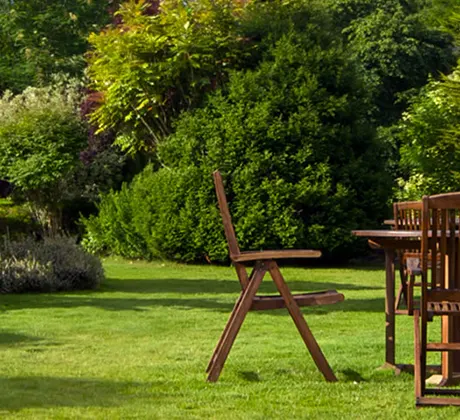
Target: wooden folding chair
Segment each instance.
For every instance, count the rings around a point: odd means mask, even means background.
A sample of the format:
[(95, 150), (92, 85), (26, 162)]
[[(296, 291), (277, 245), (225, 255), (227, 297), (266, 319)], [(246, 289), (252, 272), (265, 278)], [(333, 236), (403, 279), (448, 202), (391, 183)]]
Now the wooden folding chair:
[[(453, 385), (453, 365), (459, 365), (460, 347), (460, 296), (460, 237), (458, 223), (458, 219), (460, 212), (460, 193), (449, 193), (431, 196), (424, 196), (422, 204), (422, 229), (421, 252), (422, 261), (420, 310), (414, 310), (415, 366), (415, 393), (417, 406), (430, 405), (460, 405), (460, 399), (444, 397), (441, 395), (455, 395), (460, 396), (460, 389), (450, 389), (446, 387), (429, 388), (426, 383), (427, 363), (427, 352), (442, 352), (442, 373), (444, 385)], [(442, 333), (441, 342), (427, 342), (428, 323), (432, 317), (441, 316), (442, 320)], [(436, 258), (438, 268), (429, 270), (429, 263)]]
[[(344, 299), (343, 295), (334, 290), (312, 293), (292, 295), (277, 265), (276, 260), (284, 258), (320, 258), (321, 252), (313, 250), (284, 250), (241, 252), (238, 246), (227, 203), (221, 174), (217, 171), (213, 173), (216, 192), (230, 254), (230, 258), (235, 268), (242, 290), (211, 358), (207, 370), (208, 376), (207, 380), (212, 382), (217, 381), (235, 339), (248, 311), (287, 308), (315, 363), (327, 381), (338, 381), (307, 324), (298, 306), (306, 306), (338, 303)], [(260, 296), (256, 294), (264, 276), (268, 271), (280, 294), (272, 296)], [(250, 276), (248, 276), (245, 265), (247, 263), (255, 263)]]
[[(419, 248), (398, 251), (400, 277), (401, 283), (395, 301), (395, 315), (413, 315), (414, 305), (414, 286), (420, 286), (420, 282), (415, 283), (415, 277), (421, 275), (420, 261), (421, 257)], [(393, 204), (394, 222), (394, 230), (421, 230), (421, 225), (422, 201), (408, 201), (406, 202), (397, 202)], [(403, 300), (406, 305), (406, 309), (401, 309), (401, 304)]]

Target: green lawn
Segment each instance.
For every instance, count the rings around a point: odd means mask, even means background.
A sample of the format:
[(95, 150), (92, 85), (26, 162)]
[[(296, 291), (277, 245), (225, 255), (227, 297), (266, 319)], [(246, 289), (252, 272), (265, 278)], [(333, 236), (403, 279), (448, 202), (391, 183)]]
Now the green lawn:
[[(285, 276), (293, 291), (303, 291), (335, 288), (345, 294), (345, 301), (337, 305), (303, 308), (306, 319), (339, 379), (339, 383), (326, 383), (314, 365), (290, 317), (285, 310), (249, 313), (218, 382), (214, 384), (205, 383), (205, 367), (240, 289), (234, 271), (229, 267), (175, 265), (171, 263), (132, 263), (112, 259), (105, 262), (107, 281), (99, 291), (74, 293), (1, 296), (2, 324), (0, 335), (0, 418), (99, 418), (103, 419), (156, 418), (213, 418), (217, 419), (318, 418), (384, 419), (403, 418), (460, 418), (460, 412), (454, 407), (414, 409), (413, 378), (408, 372), (396, 377), (391, 371), (378, 369), (384, 359), (384, 269), (284, 269)], [(412, 362), (412, 321), (409, 317), (397, 317), (397, 358), (399, 362)], [(268, 278), (263, 285), (264, 291), (273, 290)]]

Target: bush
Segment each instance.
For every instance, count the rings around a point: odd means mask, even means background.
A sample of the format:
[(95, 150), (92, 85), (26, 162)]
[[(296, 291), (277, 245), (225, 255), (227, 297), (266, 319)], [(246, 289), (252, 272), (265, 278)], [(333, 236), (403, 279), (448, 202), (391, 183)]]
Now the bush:
[(125, 183), (119, 192), (111, 192), (104, 196), (104, 198), (98, 205), (98, 216), (92, 215), (87, 219), (81, 219), (86, 230), (86, 234), (82, 241), (82, 246), (88, 251), (92, 253), (103, 253), (106, 251), (129, 258), (140, 257), (148, 257), (149, 255), (145, 242), (141, 235), (135, 231), (133, 224), (133, 212), (135, 208), (132, 203), (129, 189)]
[(0, 248), (0, 293), (49, 292), (68, 290), (95, 289), (104, 278), (103, 268), (99, 260), (94, 256), (87, 253), (70, 238), (64, 237), (56, 237), (54, 238), (46, 238), (42, 241), (35, 241), (31, 239), (20, 241), (7, 242)]
[[(227, 89), (209, 95), (207, 107), (184, 114), (177, 124), (175, 134), (166, 140), (158, 151), (164, 167), (155, 173), (149, 167), (121, 195), (113, 194), (102, 200), (104, 206), (120, 207), (122, 203), (129, 203), (132, 220), (122, 232), (141, 235), (149, 255), (188, 261), (205, 259), (224, 260), (227, 256), (222, 224), (217, 209), (211, 174), (216, 168), (221, 170), (227, 183), (226, 188), (240, 244), (243, 249), (265, 249), (283, 247), (319, 248), (332, 255), (348, 256), (353, 251), (351, 229), (376, 225), (386, 216), (386, 201), (390, 194), (391, 181), (386, 174), (381, 148), (376, 142), (373, 128), (368, 122), (368, 97), (354, 65), (339, 46), (322, 37), (322, 43), (318, 44), (318, 34), (290, 28), (267, 49), (262, 62), (253, 70), (232, 72)], [(86, 222), (91, 238), (95, 230), (107, 236), (120, 221), (108, 217), (91, 218), (92, 227)], [(117, 252), (106, 236), (103, 244), (112, 252)]]

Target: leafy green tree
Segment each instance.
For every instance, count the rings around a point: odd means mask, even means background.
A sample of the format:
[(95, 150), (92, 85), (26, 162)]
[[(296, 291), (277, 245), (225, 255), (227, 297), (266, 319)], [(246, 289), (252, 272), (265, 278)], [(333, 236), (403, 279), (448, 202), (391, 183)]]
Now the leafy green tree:
[(74, 76), (81, 76), (85, 66), (84, 55), (88, 47), (87, 37), (90, 32), (98, 32), (101, 27), (109, 22), (110, 18), (109, 7), (112, 2), (108, 0), (13, 0), (0, 0), (0, 93), (8, 89), (17, 93), (23, 90), (26, 86), (50, 83), (52, 73), (64, 72)]
[(226, 77), (227, 69), (233, 67), (238, 60), (239, 41), (236, 35), (237, 18), (241, 8), (235, 0), (203, 0), (195, 2), (184, 2), (180, 0), (163, 0), (158, 14), (145, 13), (152, 5), (145, 0), (130, 0), (122, 3), (117, 15), (122, 19), (119, 25), (109, 27), (99, 34), (91, 34), (90, 39), (93, 50), (88, 57), (89, 63), (88, 72), (92, 88), (102, 94), (100, 106), (93, 112), (92, 119), (102, 131), (113, 128), (120, 132), (117, 141), (126, 151), (151, 150), (157, 146), (161, 139), (170, 134), (172, 119), (182, 112), (199, 104), (205, 92), (217, 88)]
[(65, 199), (71, 194), (70, 176), (79, 164), (79, 151), (85, 147), (87, 137), (86, 128), (77, 112), (80, 99), (80, 87), (75, 83), (68, 85), (60, 83), (44, 88), (28, 88), (21, 94), (15, 96), (7, 92), (0, 100), (0, 177), (14, 183), (14, 196), (23, 198), (29, 203), (36, 218), (47, 232), (54, 234), (62, 228), (62, 211)]
[(401, 145), (401, 165), (404, 171), (403, 175), (399, 180), (399, 188), (396, 194), (399, 199), (420, 199), (423, 194), (429, 194), (453, 191), (460, 189), (460, 74), (457, 70), (443, 81), (431, 81), (413, 101), (409, 109), (403, 116), (402, 120), (392, 129), (397, 142)]

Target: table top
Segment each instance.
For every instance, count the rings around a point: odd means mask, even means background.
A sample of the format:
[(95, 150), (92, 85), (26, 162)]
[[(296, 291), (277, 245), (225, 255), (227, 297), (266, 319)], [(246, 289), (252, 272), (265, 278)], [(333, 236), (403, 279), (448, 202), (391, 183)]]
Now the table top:
[[(352, 234), (358, 237), (366, 237), (374, 239), (374, 240), (398, 242), (404, 242), (409, 243), (409, 241), (414, 242), (421, 241), (422, 234), (422, 230), (388, 230), (379, 229), (375, 230), (353, 230)], [(455, 236), (458, 241), (460, 239), (459, 230), (455, 230)], [(441, 231), (437, 231), (436, 240), (441, 240)], [(428, 237), (431, 238), (433, 237), (433, 233), (430, 229), (428, 232)], [(448, 238), (451, 236), (449, 231), (446, 231), (446, 237)]]
[(352, 234), (359, 237), (365, 237), (388, 238), (412, 238), (416, 239), (422, 236), (422, 230), (410, 230), (412, 231), (404, 230), (386, 230), (380, 229), (382, 230), (352, 230)]

